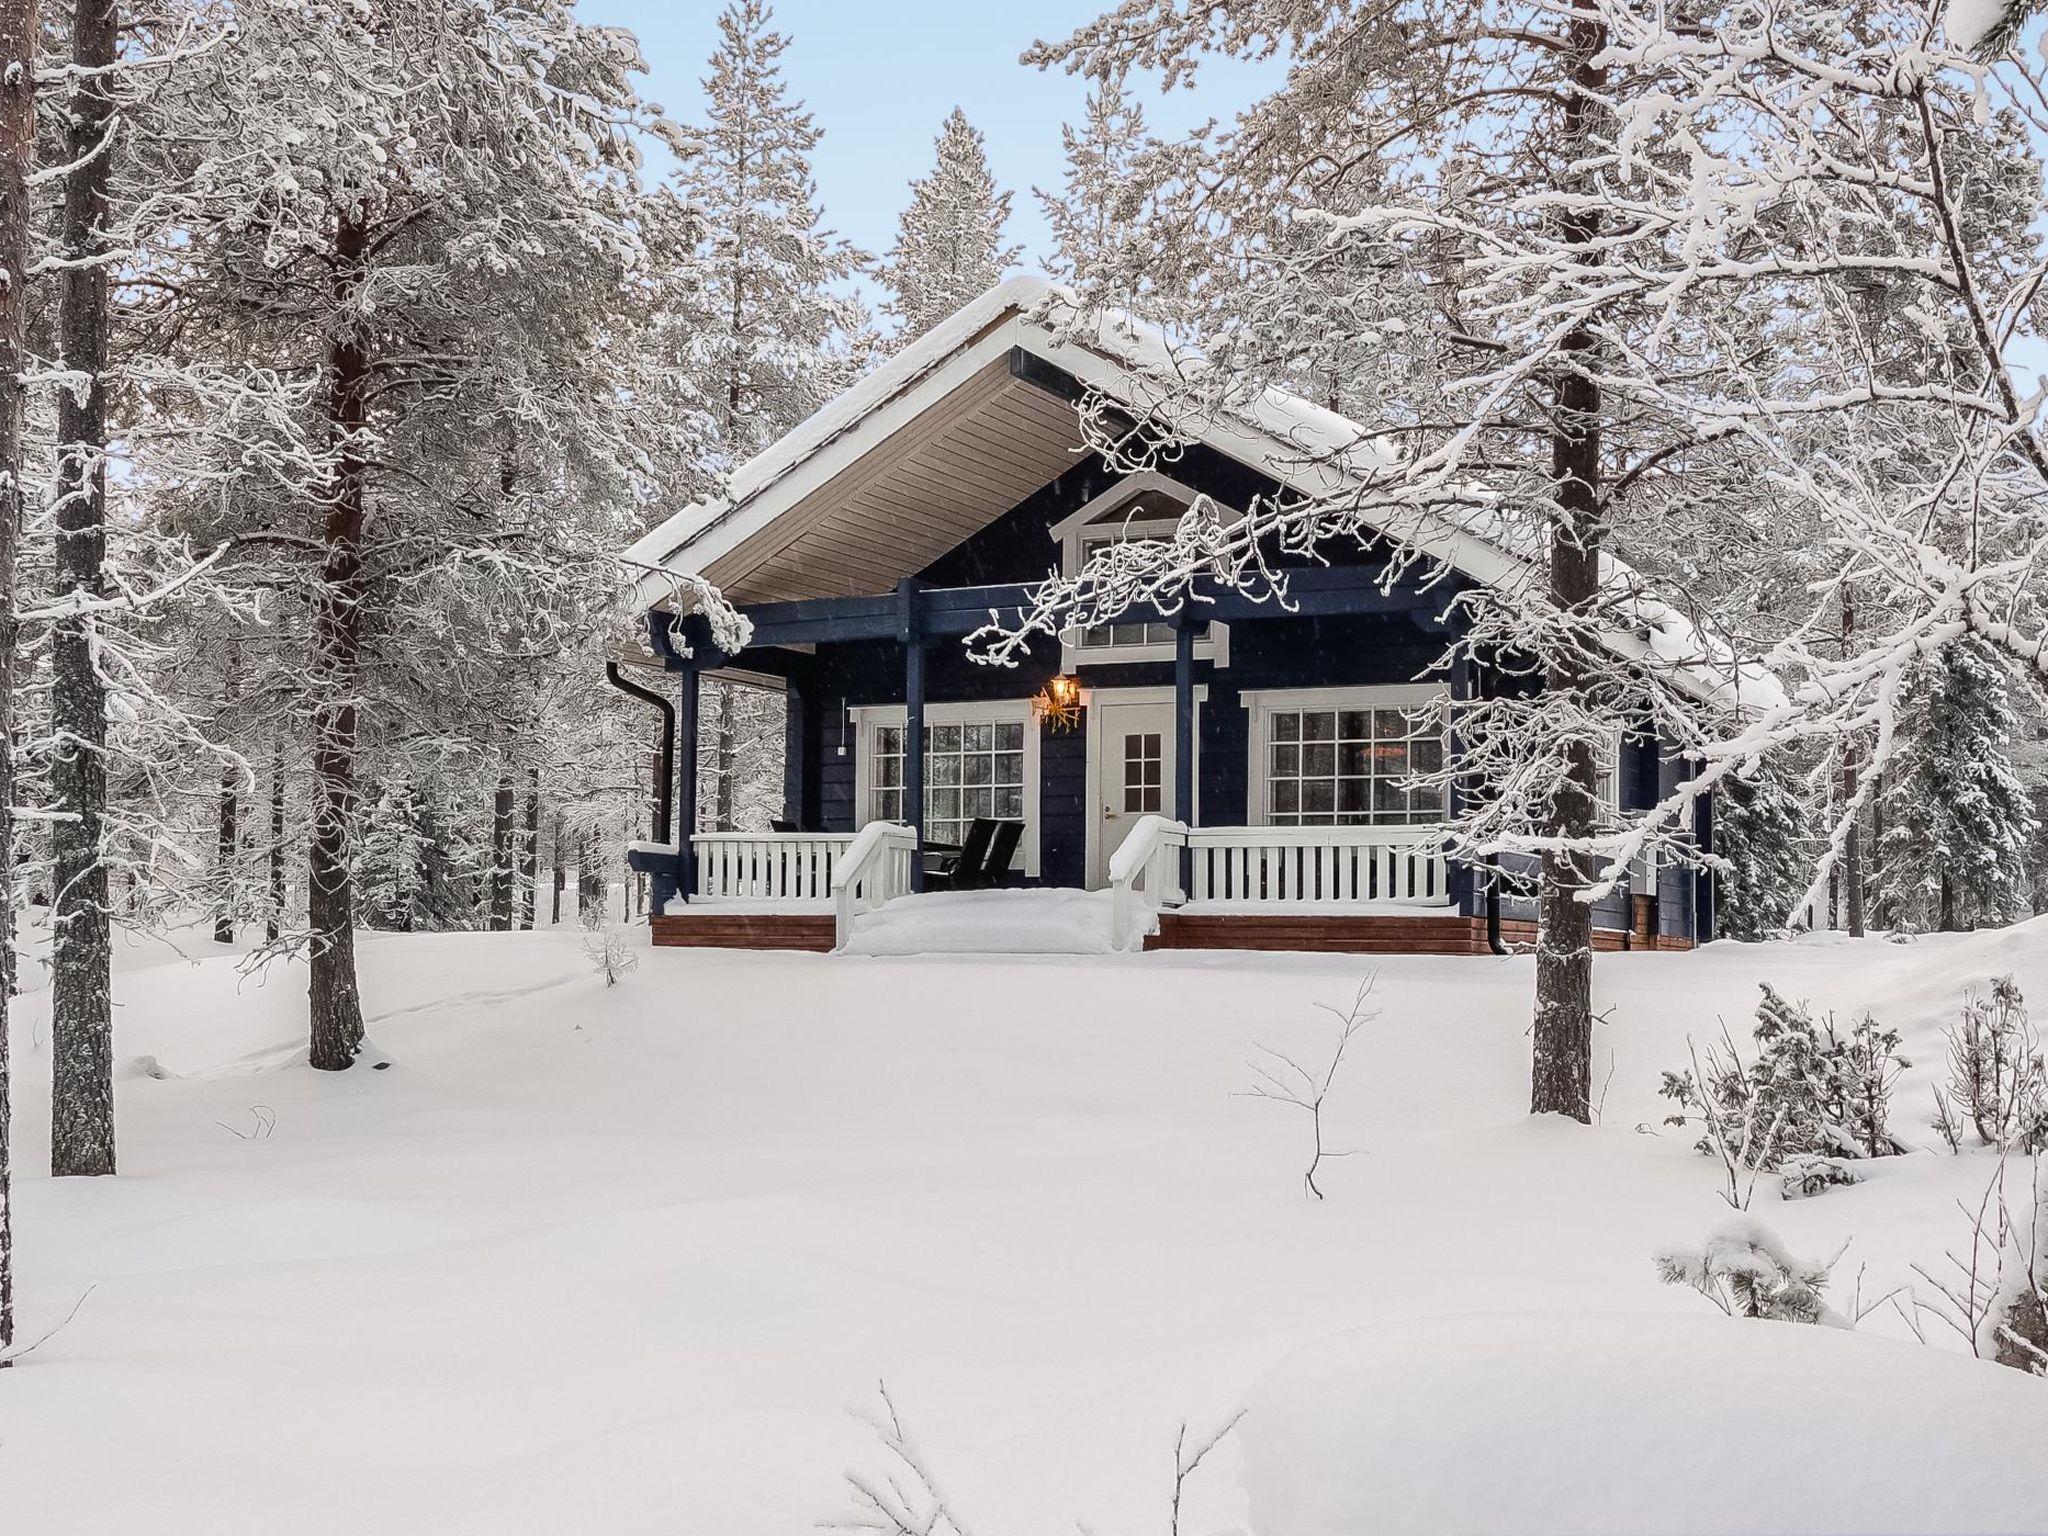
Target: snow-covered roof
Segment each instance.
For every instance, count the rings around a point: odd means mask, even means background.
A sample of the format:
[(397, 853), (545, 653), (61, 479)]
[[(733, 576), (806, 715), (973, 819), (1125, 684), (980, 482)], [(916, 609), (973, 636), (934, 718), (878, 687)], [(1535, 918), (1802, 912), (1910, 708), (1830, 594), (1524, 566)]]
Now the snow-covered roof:
[[(714, 575), (714, 567), (745, 547), (756, 548), (814, 492), (1014, 350), (1033, 354), (1107, 399), (1149, 410), (1171, 395), (1174, 381), (1198, 364), (1155, 329), (1126, 315), (1086, 313), (1070, 291), (1039, 275), (1007, 279), (927, 332), (732, 474), (724, 496), (684, 507), (634, 544), (622, 558), (644, 575), (634, 596), (638, 607), (659, 603), (672, 591), (664, 573)], [(1174, 422), (1176, 429), (1305, 497), (1338, 497), (1391, 468), (1393, 458), (1360, 423), (1281, 390), (1268, 389), (1221, 410)], [(1777, 679), (1753, 663), (1738, 666), (1731, 648), (1655, 597), (1624, 562), (1603, 556), (1603, 576), (1638, 622), (1606, 637), (1618, 655), (1659, 667), (1707, 702), (1756, 710), (1783, 702)], [(1531, 580), (1541, 554), (1541, 535), (1493, 512), (1405, 512), (1390, 536), (1482, 584), (1500, 586)]]

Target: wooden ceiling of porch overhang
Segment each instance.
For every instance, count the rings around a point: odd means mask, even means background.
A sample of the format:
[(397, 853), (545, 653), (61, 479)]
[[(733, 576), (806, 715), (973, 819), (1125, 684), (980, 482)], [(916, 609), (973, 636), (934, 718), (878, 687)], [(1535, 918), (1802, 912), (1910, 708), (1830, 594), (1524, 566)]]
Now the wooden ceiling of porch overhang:
[(999, 359), (976, 374), (730, 551), (712, 561), (703, 572), (735, 603), (883, 594), (971, 536), (1076, 463), (1083, 448), (1074, 406), (1012, 375), (1007, 359)]

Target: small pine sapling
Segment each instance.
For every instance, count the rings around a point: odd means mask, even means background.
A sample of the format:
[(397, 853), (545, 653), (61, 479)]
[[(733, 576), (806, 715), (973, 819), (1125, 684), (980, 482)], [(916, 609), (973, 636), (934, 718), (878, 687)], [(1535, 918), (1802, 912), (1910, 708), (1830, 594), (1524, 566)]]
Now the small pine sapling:
[(1896, 1155), (1908, 1149), (1887, 1127), (1891, 1092), (1910, 1061), (1898, 1054), (1900, 1035), (1865, 1016), (1844, 1037), (1831, 1018), (1817, 1021), (1804, 1006), (1792, 1004), (1765, 984), (1754, 1031), (1756, 1058), (1747, 1062), (1724, 1027), (1721, 1045), (1693, 1055), (1691, 1071), (1665, 1073), (1661, 1093), (1680, 1107), (1665, 1123), (1703, 1127), (1699, 1150), (1721, 1159), (1728, 1178), (1723, 1195), (1735, 1209), (1746, 1209), (1757, 1172), (1784, 1172), (1791, 1160), (1798, 1159), (1798, 1193), (1811, 1194), (1854, 1177), (1815, 1176), (1815, 1163)]
[(1959, 1149), (1967, 1126), (1984, 1146), (2035, 1153), (2048, 1148), (2048, 1070), (2021, 993), (2012, 975), (1996, 979), (1988, 996), (1968, 992), (1958, 1024), (1948, 1031), (1949, 1081), (1945, 1092), (1937, 1089), (1935, 1127), (1954, 1150)]
[(604, 976), (608, 988), (616, 985), (626, 975), (637, 969), (639, 958), (624, 929), (619, 924), (607, 922), (590, 930), (583, 943), (584, 953), (591, 959), (593, 969)]
[(1315, 1179), (1323, 1158), (1351, 1155), (1325, 1149), (1321, 1111), (1351, 1041), (1358, 1031), (1378, 1016), (1379, 1010), (1368, 1003), (1376, 982), (1375, 971), (1367, 975), (1347, 1011), (1325, 1004), (1318, 1004), (1338, 1020), (1339, 1032), (1328, 1059), (1321, 1071), (1313, 1071), (1288, 1054), (1259, 1043), (1255, 1048), (1263, 1055), (1248, 1064), (1256, 1079), (1254, 1085), (1235, 1096), (1259, 1098), (1300, 1109), (1310, 1115), (1313, 1150), (1303, 1178), (1308, 1194), (1317, 1201), (1325, 1198)]
[(1741, 1216), (1727, 1220), (1712, 1230), (1699, 1248), (1668, 1248), (1656, 1254), (1653, 1261), (1664, 1284), (1688, 1285), (1729, 1315), (1848, 1328), (1850, 1322), (1826, 1303), (1823, 1294), (1840, 1252), (1823, 1265), (1806, 1264), (1792, 1256), (1776, 1233), (1756, 1218)]

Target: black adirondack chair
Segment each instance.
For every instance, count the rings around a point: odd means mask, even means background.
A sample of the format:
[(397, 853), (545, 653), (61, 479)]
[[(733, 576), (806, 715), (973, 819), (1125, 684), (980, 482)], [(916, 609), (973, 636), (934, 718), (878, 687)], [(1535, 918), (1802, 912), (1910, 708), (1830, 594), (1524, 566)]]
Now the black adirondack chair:
[(925, 845), (927, 861), (925, 881), (926, 890), (955, 890), (976, 888), (983, 883), (991, 845), (999, 825), (991, 818), (974, 818), (959, 846), (929, 842)]
[(1010, 884), (1012, 877), (1011, 865), (1024, 832), (1024, 823), (1016, 820), (1003, 820), (998, 823), (984, 866), (984, 883), (989, 886), (1000, 886)]

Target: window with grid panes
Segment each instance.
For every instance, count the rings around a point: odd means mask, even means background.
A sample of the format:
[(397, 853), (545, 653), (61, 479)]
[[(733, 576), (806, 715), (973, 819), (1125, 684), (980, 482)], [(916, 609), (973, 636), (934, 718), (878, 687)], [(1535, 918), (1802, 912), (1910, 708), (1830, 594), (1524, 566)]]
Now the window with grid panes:
[(1446, 726), (1441, 709), (1332, 708), (1279, 709), (1270, 714), (1266, 765), (1268, 819), (1274, 825), (1393, 825), (1434, 823), (1445, 817), (1442, 787), (1405, 787), (1410, 775), (1432, 773), (1442, 769)]
[[(977, 817), (1024, 821), (1024, 723), (1011, 721), (971, 721), (925, 727), (925, 837), (930, 841), (960, 844), (969, 823)], [(903, 819), (903, 726), (883, 726), (875, 730), (872, 765), (871, 813), (874, 820)]]
[[(1125, 648), (1150, 645), (1170, 645), (1175, 641), (1172, 625), (1158, 622), (1139, 622), (1088, 626), (1081, 631), (1080, 644), (1086, 648)], [(1119, 535), (1088, 537), (1082, 544), (1082, 563), (1083, 569), (1103, 549), (1121, 540)], [(1208, 624), (1205, 619), (1192, 627), (1197, 640), (1207, 635)]]

